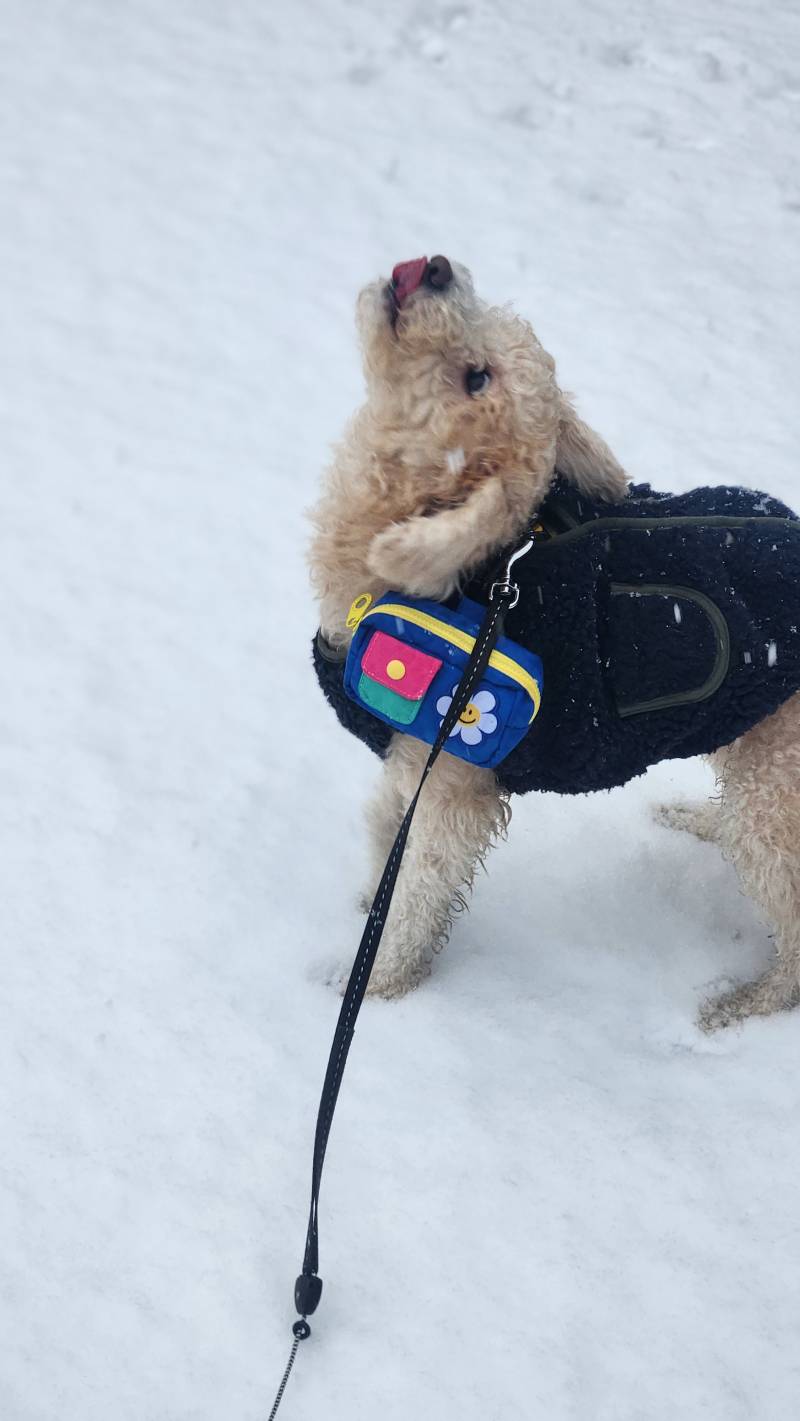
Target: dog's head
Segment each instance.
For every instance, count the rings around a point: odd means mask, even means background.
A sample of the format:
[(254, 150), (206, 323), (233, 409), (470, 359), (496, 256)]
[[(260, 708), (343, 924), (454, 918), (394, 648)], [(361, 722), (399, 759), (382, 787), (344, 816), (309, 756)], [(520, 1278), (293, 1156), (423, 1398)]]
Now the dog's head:
[(314, 516), (317, 532), (312, 551), (312, 575), (320, 595), (323, 625), (330, 637), (346, 639), (346, 610), (356, 593), (391, 589), (428, 597), (445, 597), (490, 555), (521, 535), (546, 494), (556, 468), (594, 497), (622, 498), (626, 490), (625, 474), (603, 441), (580, 421), (558, 386), (552, 357), (543, 349), (529, 324), (505, 308), (491, 307), (476, 295), (469, 271), (441, 256), (398, 264), (390, 278), (371, 283), (358, 297), (358, 319), (367, 385), (367, 402), (349, 428)]
[(619, 496), (621, 468), (608, 450), (578, 419), (556, 383), (554, 361), (538, 341), (530, 325), (507, 308), (490, 307), (476, 295), (468, 269), (441, 256), (397, 264), (390, 281), (379, 280), (366, 287), (359, 297), (357, 315), (368, 389), (368, 402), (383, 456), (390, 459), (415, 508), (429, 512), (461, 503), (488, 478), (504, 482), (512, 495), (522, 474), (527, 513), (544, 495), (555, 468), (596, 492)]
[(544, 498), (556, 468), (585, 491), (599, 497), (618, 498), (625, 494), (626, 475), (603, 441), (580, 421), (556, 382), (554, 362), (528, 324), (509, 309), (489, 306), (477, 296), (467, 269), (439, 255), (398, 264), (391, 277), (369, 284), (359, 296), (357, 314), (367, 385), (364, 431), (387, 525), (372, 545), (368, 563), (375, 576), (407, 591), (433, 595), (450, 589), (487, 554), (517, 535)]

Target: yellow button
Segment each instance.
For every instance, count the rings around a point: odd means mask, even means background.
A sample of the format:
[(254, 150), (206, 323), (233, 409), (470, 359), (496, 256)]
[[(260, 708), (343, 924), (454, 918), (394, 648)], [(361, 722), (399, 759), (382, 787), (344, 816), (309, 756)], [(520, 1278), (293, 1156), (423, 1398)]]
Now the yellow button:
[(388, 662), (386, 670), (388, 675), (392, 680), (398, 681), (403, 678), (406, 673), (406, 668), (403, 662), (398, 659), (394, 659)]

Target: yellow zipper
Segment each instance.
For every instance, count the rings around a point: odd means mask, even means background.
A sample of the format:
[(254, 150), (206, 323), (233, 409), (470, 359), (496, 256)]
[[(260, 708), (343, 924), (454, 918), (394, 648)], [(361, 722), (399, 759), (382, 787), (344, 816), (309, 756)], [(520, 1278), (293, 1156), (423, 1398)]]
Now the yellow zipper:
[[(419, 609), (406, 607), (399, 604), (380, 604), (371, 608), (362, 615), (361, 622), (379, 613), (397, 617), (431, 632), (469, 654), (473, 650), (476, 639), (469, 633), (446, 623)], [(504, 653), (493, 650), (488, 663), (524, 688), (534, 703), (533, 720), (539, 711), (541, 698), (539, 686), (533, 676)]]

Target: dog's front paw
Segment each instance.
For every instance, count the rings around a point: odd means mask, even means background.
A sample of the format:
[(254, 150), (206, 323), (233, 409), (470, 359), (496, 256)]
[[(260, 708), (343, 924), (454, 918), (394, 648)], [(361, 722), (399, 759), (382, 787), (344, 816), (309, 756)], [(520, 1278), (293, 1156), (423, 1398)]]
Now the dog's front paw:
[[(405, 970), (400, 973), (381, 967), (379, 960), (373, 967), (366, 989), (366, 995), (387, 1000), (397, 1000), (417, 988), (426, 974), (424, 967), (418, 971)], [(352, 967), (341, 965), (328, 972), (325, 978), (326, 984), (336, 990), (339, 996), (345, 995)]]
[(423, 969), (416, 971), (406, 971), (399, 973), (381, 969), (380, 964), (376, 962), (367, 985), (366, 994), (373, 997), (379, 997), (385, 1000), (393, 1000), (403, 997), (418, 987), (425, 974)]
[(412, 595), (434, 595), (438, 592), (437, 579), (441, 577), (441, 570), (436, 567), (431, 558), (422, 518), (413, 518), (403, 523), (393, 524), (372, 539), (367, 559), (369, 570), (389, 587), (396, 588)]

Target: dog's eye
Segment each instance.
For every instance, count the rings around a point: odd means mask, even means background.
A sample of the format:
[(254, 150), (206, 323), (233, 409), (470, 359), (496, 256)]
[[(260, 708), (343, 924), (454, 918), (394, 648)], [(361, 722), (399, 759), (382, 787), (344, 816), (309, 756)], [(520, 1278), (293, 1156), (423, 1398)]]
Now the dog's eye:
[(465, 385), (467, 392), (471, 395), (475, 395), (483, 391), (489, 384), (491, 380), (491, 372), (486, 368), (479, 369), (475, 368), (470, 368), (466, 371), (465, 378)]

